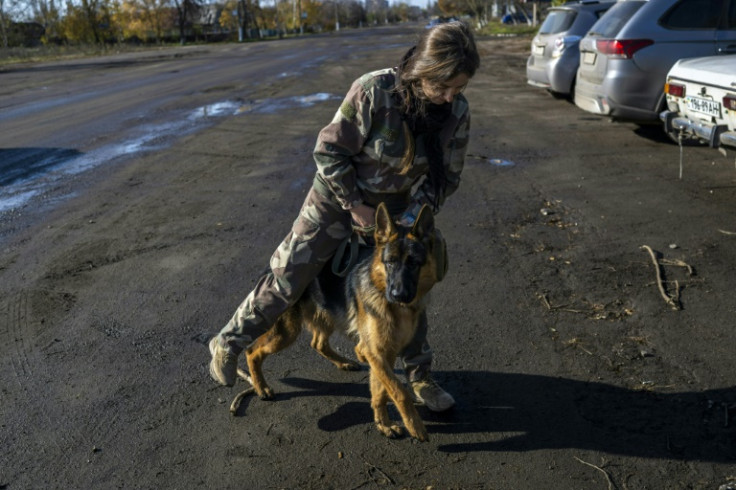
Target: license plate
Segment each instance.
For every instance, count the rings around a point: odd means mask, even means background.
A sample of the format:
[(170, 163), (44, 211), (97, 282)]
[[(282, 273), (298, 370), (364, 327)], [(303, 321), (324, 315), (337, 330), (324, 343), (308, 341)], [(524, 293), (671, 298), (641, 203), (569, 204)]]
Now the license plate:
[(721, 103), (712, 100), (695, 97), (689, 96), (691, 97), (687, 97), (687, 105), (689, 109), (694, 111), (718, 118), (721, 118)]
[(582, 59), (583, 63), (588, 64), (594, 64), (596, 60), (596, 53), (594, 52), (583, 52)]
[(543, 56), (544, 54), (545, 46), (543, 45), (535, 45), (533, 48), (533, 54), (539, 56)]

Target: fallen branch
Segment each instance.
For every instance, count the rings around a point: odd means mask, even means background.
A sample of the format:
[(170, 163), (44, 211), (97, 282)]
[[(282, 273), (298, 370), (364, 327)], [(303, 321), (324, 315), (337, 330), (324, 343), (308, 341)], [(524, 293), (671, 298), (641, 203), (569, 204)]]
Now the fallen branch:
[(233, 400), (230, 407), (230, 412), (232, 415), (236, 414), (242, 400), (247, 396), (255, 392), (255, 387), (249, 387), (249, 388), (237, 394)]
[(662, 278), (660, 265), (653, 250), (648, 245), (643, 245), (641, 248), (646, 250), (649, 254), (655, 267), (658, 288), (662, 297), (668, 305), (669, 304), (674, 310), (680, 310), (679, 299), (679, 283), (675, 280), (675, 296), (669, 296), (664, 287)]
[(730, 236), (736, 235), (736, 232), (732, 231), (723, 230), (723, 229), (716, 230), (723, 234), (728, 235), (732, 235)]
[[(365, 464), (370, 468), (376, 470), (379, 474), (383, 476), (391, 485), (395, 484), (394, 480), (386, 474), (386, 473), (376, 466), (366, 461), (365, 460)], [(369, 474), (375, 483), (378, 483), (375, 478), (374, 479), (370, 473), (370, 469), (369, 470)]]
[(677, 259), (663, 259), (659, 260), (661, 264), (666, 265), (677, 266), (686, 268), (688, 271), (688, 275), (692, 276), (694, 273), (693, 268), (688, 264), (681, 260)]
[(576, 457), (573, 458), (577, 460), (577, 461), (581, 463), (596, 469), (601, 472), (605, 475), (608, 482), (608, 489), (611, 490), (615, 488), (615, 486), (610, 476), (606, 471), (599, 467), (590, 463), (584, 461)]
[(247, 389), (237, 394), (233, 400), (230, 406), (230, 414), (235, 415), (243, 399), (250, 394), (255, 393), (255, 389), (252, 385), (252, 380), (249, 374), (238, 367), (237, 372), (238, 376), (248, 382), (251, 386)]

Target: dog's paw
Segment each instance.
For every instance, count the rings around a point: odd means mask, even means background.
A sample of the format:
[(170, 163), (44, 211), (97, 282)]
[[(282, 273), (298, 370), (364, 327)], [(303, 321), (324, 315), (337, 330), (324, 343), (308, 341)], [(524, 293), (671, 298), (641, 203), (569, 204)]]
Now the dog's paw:
[(425, 442), (429, 441), (429, 437), (427, 432), (426, 429), (422, 428), (422, 430), (415, 433), (410, 433), (411, 436), (421, 442)]
[(273, 399), (275, 395), (273, 390), (269, 387), (266, 387), (261, 390), (257, 390), (257, 394), (261, 400), (271, 400)]
[(385, 425), (380, 423), (376, 423), (377, 429), (386, 437), (394, 439), (400, 437), (404, 434), (403, 428), (399, 424)]
[(349, 362), (344, 362), (339, 364), (338, 367), (340, 370), (349, 371), (359, 371), (361, 368), (360, 364), (357, 363), (352, 361), (347, 361)]
[(410, 436), (416, 439), (421, 442), (426, 442), (429, 440), (428, 433), (425, 426), (423, 422), (419, 421), (418, 423), (412, 424), (409, 426), (407, 426), (407, 430)]

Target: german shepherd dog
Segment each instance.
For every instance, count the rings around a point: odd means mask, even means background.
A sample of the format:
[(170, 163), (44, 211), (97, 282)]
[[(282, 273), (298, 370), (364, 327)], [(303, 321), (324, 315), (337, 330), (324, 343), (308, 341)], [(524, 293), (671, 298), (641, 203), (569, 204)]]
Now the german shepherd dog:
[(434, 249), (436, 240), (433, 214), (425, 204), (412, 227), (404, 227), (393, 222), (383, 202), (376, 209), (375, 249), (355, 265), (344, 279), (334, 275), (329, 267), (325, 267), (299, 300), (283, 314), (267, 332), (257, 338), (245, 351), (250, 376), (239, 369), (239, 375), (249, 381), (253, 387), (239, 396), (253, 391), (263, 399), (270, 399), (275, 395), (264, 379), (262, 365), (267, 356), (284, 349), (294, 342), (304, 327), (313, 334), (311, 347), (341, 370), (358, 370), (360, 365), (334, 352), (328, 339), (335, 330), (344, 332), (357, 341), (355, 352), (359, 361), (368, 363), (370, 370), (371, 405), (378, 430), (387, 437), (397, 437), (403, 434), (402, 427), (389, 418), (387, 403), (391, 399), (397, 408), (409, 435), (421, 441), (428, 441), (428, 433), (413, 403), (413, 398), (392, 371), (398, 355), (412, 339), (428, 300), (427, 294), (437, 280)]

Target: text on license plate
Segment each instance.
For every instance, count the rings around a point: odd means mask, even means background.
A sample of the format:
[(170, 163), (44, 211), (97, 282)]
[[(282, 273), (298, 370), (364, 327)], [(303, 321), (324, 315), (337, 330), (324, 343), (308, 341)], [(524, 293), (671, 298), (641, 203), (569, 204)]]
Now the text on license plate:
[(535, 51), (533, 51), (535, 55), (542, 56), (544, 53), (545, 46), (543, 45), (535, 45), (533, 49)]
[(719, 118), (721, 117), (721, 103), (716, 101), (690, 96), (692, 97), (687, 97), (687, 105), (689, 109), (698, 112)]
[(582, 59), (583, 63), (588, 64), (594, 64), (596, 60), (596, 53), (594, 52), (583, 52)]

